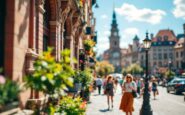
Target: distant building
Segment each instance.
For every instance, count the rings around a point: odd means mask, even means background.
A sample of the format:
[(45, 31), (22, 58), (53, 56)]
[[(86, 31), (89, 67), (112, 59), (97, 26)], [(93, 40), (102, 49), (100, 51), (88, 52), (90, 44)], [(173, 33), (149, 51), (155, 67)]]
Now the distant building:
[(184, 40), (185, 38), (183, 37), (184, 38), (179, 38), (178, 42), (175, 44), (174, 49), (175, 53), (174, 51), (175, 60), (174, 64), (176, 69), (179, 70), (183, 69), (182, 65), (184, 56), (184, 47), (183, 49)]
[(113, 12), (112, 19), (111, 29), (111, 33), (109, 39), (110, 46), (108, 50), (105, 51), (103, 55), (103, 59), (108, 61), (112, 64), (113, 64), (115, 68), (115, 72), (121, 72), (121, 57), (122, 53), (121, 55), (120, 40), (119, 31), (117, 22), (116, 18), (116, 14), (114, 10)]
[[(155, 74), (157, 71), (158, 68), (159, 70), (162, 66), (164, 69), (164, 67), (168, 68), (170, 63), (171, 63), (172, 70), (174, 67), (174, 58), (175, 60), (174, 53), (174, 47), (177, 41), (177, 39), (173, 31), (168, 29), (166, 30), (161, 30), (157, 33), (155, 37), (151, 38), (152, 40), (151, 48), (150, 48), (148, 57), (149, 63), (149, 68), (151, 73)], [(145, 57), (144, 49), (142, 48), (140, 48), (139, 61), (141, 65), (141, 66), (145, 67)]]

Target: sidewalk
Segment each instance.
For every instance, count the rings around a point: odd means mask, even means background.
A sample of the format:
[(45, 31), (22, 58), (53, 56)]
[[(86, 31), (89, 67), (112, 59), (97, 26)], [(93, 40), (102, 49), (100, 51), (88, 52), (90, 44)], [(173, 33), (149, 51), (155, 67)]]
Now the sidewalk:
[[(114, 108), (108, 111), (107, 108), (108, 108), (107, 103), (107, 97), (104, 95), (98, 95), (98, 92), (97, 91), (93, 91), (95, 92), (91, 94), (91, 102), (92, 103), (88, 104), (88, 108), (86, 114), (87, 115), (124, 115), (124, 113), (123, 112), (119, 110), (120, 101), (122, 96), (120, 89), (121, 88), (118, 88), (116, 93), (114, 97)], [(135, 99), (135, 104), (134, 106), (135, 110), (133, 114), (134, 115), (139, 115), (139, 111), (141, 106), (141, 103)]]

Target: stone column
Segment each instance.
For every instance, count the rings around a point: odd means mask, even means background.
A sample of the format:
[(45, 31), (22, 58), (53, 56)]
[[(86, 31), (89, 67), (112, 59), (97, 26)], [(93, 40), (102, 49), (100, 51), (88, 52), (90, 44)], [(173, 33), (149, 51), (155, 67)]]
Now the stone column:
[(60, 57), (60, 47), (59, 49), (60, 45), (60, 39), (59, 39), (61, 35), (60, 34), (60, 24), (56, 21), (50, 21), (50, 46), (55, 49), (53, 49), (53, 54), (58, 62), (59, 59)]

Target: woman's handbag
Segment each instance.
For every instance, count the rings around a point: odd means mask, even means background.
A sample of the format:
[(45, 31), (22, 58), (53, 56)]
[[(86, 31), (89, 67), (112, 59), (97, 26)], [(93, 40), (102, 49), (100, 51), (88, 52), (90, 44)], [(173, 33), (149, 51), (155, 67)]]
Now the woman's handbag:
[(137, 95), (136, 91), (132, 90), (132, 94), (135, 99), (137, 96)]
[[(132, 90), (132, 94), (135, 99), (137, 96), (137, 92), (134, 90)], [(134, 83), (131, 84), (135, 87)]]

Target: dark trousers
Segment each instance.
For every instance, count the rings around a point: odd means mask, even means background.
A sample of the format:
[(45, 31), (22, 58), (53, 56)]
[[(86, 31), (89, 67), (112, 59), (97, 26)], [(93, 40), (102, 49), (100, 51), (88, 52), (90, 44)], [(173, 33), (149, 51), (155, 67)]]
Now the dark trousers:
[(140, 87), (137, 87), (137, 92), (140, 96), (140, 89), (141, 91)]
[(101, 94), (101, 85), (96, 86), (98, 87), (98, 93)]

